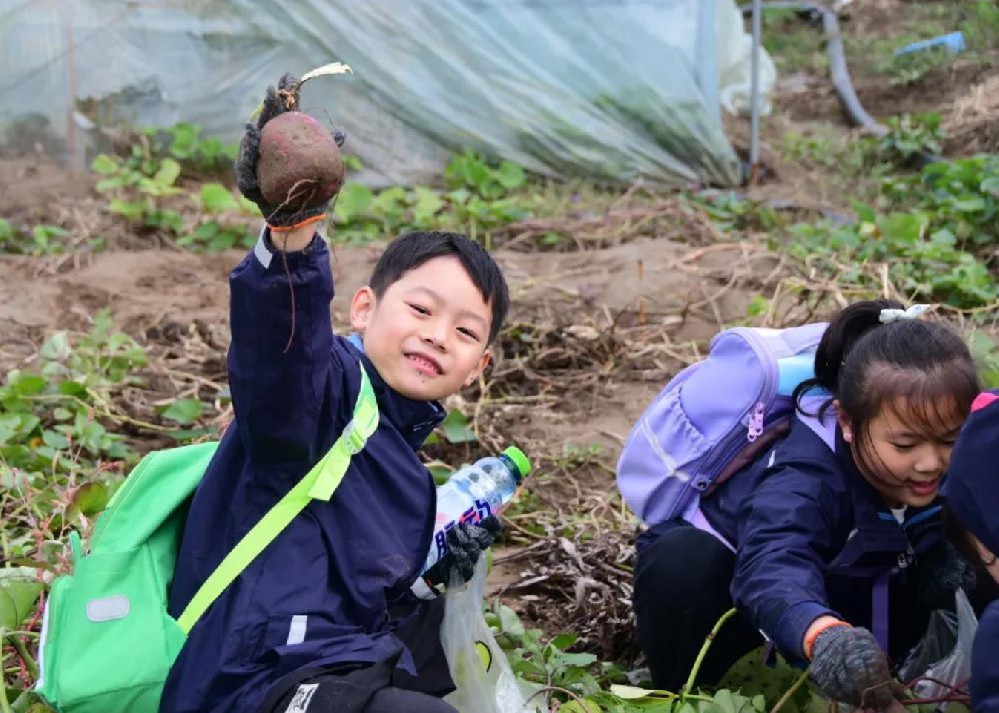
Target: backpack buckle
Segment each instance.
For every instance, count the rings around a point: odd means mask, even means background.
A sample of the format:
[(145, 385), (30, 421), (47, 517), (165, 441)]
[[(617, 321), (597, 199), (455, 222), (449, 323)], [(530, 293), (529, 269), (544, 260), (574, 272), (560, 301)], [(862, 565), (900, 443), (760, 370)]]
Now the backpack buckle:
[(343, 432), (343, 442), (347, 453), (352, 456), (361, 452), (366, 444), (366, 439), (360, 431), (352, 418)]

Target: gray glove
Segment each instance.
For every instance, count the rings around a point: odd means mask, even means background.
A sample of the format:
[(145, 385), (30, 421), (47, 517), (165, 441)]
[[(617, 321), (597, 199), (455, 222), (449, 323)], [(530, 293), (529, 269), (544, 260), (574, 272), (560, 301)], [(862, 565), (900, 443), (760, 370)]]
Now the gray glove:
[(464, 522), (459, 524), (446, 533), (447, 551), (423, 576), (431, 586), (442, 585), (447, 586), (451, 581), (452, 575), (457, 574), (464, 583), (473, 577), (476, 564), (482, 552), (490, 546), (503, 527), (497, 517), (490, 515), (476, 524)]
[(972, 592), (976, 585), (976, 574), (973, 564), (947, 539), (920, 558), (918, 565), (918, 583), (920, 596), (924, 604), (931, 609), (944, 609), (953, 611), (955, 604), (954, 595), (959, 588), (968, 593)]
[[(277, 88), (268, 86), (262, 109), (255, 124), (247, 122), (244, 135), (241, 140), (235, 166), (236, 183), (241, 193), (259, 207), (267, 223), (275, 227), (284, 227), (291, 226), (326, 212), (328, 204), (305, 209), (285, 210), (269, 205), (262, 195), (258, 181), (257, 167), (260, 153), (261, 131), (267, 122), (280, 114), (298, 109), (299, 93), (299, 81), (293, 74), (287, 73), (280, 78)], [(338, 130), (332, 135), (338, 147), (342, 147), (346, 136)]]
[(867, 629), (849, 626), (834, 626), (820, 632), (812, 647), (811, 677), (825, 697), (867, 709), (884, 710), (895, 700), (903, 696), (903, 686), (891, 677), (887, 660), (875, 638)]

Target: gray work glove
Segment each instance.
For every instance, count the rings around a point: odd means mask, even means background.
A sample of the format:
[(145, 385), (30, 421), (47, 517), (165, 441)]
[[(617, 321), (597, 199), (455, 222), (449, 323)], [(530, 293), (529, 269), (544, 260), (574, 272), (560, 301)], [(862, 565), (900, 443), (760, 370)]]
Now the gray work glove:
[(490, 546), (503, 527), (496, 516), (490, 515), (476, 524), (465, 522), (457, 525), (446, 533), (447, 551), (423, 576), (431, 586), (450, 584), (453, 574), (458, 574), (462, 582), (467, 582), (473, 577), (476, 564), (482, 552)]
[(892, 678), (886, 657), (873, 635), (865, 628), (846, 626), (833, 626), (819, 633), (813, 645), (810, 672), (811, 677), (825, 697), (866, 709), (884, 710), (895, 700), (902, 698), (904, 692), (900, 683)]
[(918, 583), (919, 593), (924, 605), (931, 609), (944, 609), (953, 611), (955, 606), (955, 593), (959, 588), (970, 594), (976, 588), (976, 573), (973, 565), (950, 541), (946, 540), (922, 556), (918, 562)]
[[(299, 93), (299, 81), (293, 74), (287, 73), (280, 78), (277, 88), (269, 86), (260, 112), (255, 123), (246, 123), (245, 132), (239, 144), (239, 150), (235, 164), (235, 171), (237, 186), (243, 195), (258, 206), (268, 224), (275, 227), (284, 227), (291, 226), (326, 212), (328, 204), (305, 209), (285, 210), (269, 205), (261, 193), (258, 181), (257, 167), (260, 151), (261, 131), (267, 122), (280, 114), (298, 109)], [(346, 136), (338, 130), (332, 135), (338, 147), (342, 147)]]

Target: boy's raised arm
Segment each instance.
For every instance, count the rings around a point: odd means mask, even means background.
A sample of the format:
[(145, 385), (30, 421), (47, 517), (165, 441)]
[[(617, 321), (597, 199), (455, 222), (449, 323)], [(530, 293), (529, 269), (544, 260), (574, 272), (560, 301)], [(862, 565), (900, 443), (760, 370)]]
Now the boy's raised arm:
[[(314, 230), (343, 179), (338, 146), (343, 139), (295, 130), (265, 131), (265, 125), (280, 116), (283, 128), (287, 119), (311, 127), (312, 119), (296, 112), (299, 81), (285, 74), (276, 88), (270, 86), (255, 123), (247, 124), (235, 169), (240, 192), (259, 206), (267, 224), (256, 246), (230, 276), (230, 319), (232, 339), (228, 357), (230, 385), (239, 436), (256, 462), (279, 467), (313, 463), (320, 454), (319, 411), (337, 407), (327, 403), (333, 335), (330, 314), (333, 286), (328, 249)], [(312, 160), (318, 145), (340, 169), (339, 183), (314, 185), (308, 177), (317, 170)], [(308, 184), (316, 188), (303, 195), (297, 191)], [(293, 179), (293, 186), (286, 190), (279, 181)]]
[(333, 289), (328, 252), (323, 241), (317, 236), (305, 250), (282, 254), (275, 251), (265, 233), (254, 249), (233, 272), (230, 279), (230, 315), (232, 338), (228, 356), (229, 376), (237, 427), (244, 443), (255, 461), (273, 465), (311, 463), (316, 457), (317, 428), (331, 366), (332, 330), (329, 307)]

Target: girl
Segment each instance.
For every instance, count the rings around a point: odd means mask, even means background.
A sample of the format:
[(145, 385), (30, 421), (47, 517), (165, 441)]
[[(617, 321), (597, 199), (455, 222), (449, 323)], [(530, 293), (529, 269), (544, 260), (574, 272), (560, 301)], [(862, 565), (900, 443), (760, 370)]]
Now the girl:
[(918, 320), (916, 310), (903, 311), (898, 303), (886, 300), (859, 302), (844, 309), (827, 327), (815, 355), (815, 377), (801, 384), (793, 393), (798, 409), (788, 435), (700, 502), (704, 520), (695, 527), (683, 521), (660, 522), (639, 538), (634, 597), (639, 639), (657, 687), (676, 691), (686, 678), (698, 651), (716, 620), (735, 603), (741, 618), (724, 626), (700, 669), (700, 683), (715, 683), (737, 659), (762, 643), (761, 632), (794, 664), (810, 662), (813, 679), (827, 697), (863, 707), (886, 708), (896, 695), (886, 654), (899, 662), (924, 631), (931, 609), (953, 603), (953, 590), (969, 583), (971, 568), (943, 538), (937, 493), (955, 439), (979, 387), (975, 366), (963, 340), (945, 324)]
[[(982, 393), (973, 403), (972, 412), (955, 446), (949, 474), (942, 493), (947, 502), (947, 521), (957, 545), (974, 560), (978, 560), (995, 581), (999, 584), (999, 564), (996, 557), (999, 551), (999, 471), (994, 463), (999, 450), (999, 391)], [(971, 692), (973, 713), (999, 713), (999, 663), (995, 660), (999, 648), (999, 599), (988, 605), (980, 620), (973, 646)]]

